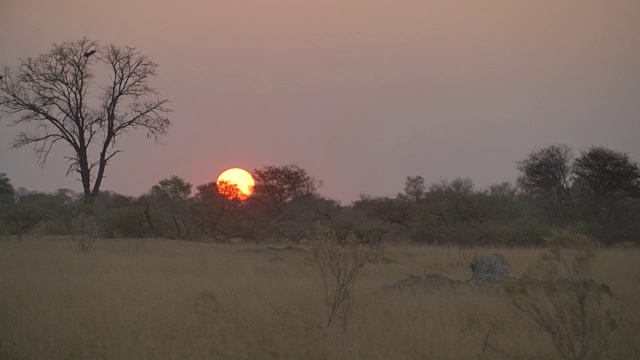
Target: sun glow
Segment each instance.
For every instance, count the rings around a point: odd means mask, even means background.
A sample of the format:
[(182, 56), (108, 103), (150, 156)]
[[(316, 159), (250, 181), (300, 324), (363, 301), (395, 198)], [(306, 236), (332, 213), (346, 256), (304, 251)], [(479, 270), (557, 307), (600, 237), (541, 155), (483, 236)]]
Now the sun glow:
[(251, 174), (245, 170), (240, 168), (232, 168), (225, 171), (219, 176), (216, 184), (219, 193), (225, 196), (230, 200), (234, 199), (245, 200), (253, 193), (255, 182)]

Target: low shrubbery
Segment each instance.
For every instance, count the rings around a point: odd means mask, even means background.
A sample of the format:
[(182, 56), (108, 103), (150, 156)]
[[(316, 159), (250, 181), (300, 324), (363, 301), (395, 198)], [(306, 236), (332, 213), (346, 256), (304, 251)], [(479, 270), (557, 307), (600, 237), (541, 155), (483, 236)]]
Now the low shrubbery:
[[(625, 169), (629, 170), (618, 186), (614, 184), (601, 189), (595, 172), (582, 173), (573, 184), (571, 178), (570, 147), (552, 146), (533, 153), (519, 164), (521, 175), (518, 187), (506, 182), (478, 190), (470, 178), (443, 179), (428, 186), (420, 176), (408, 177), (404, 192), (393, 196), (374, 197), (365, 195), (348, 206), (320, 196), (316, 190), (320, 183), (296, 165), (272, 166), (254, 170), (257, 182), (253, 195), (242, 201), (237, 195), (238, 188), (230, 184), (209, 183), (197, 186), (193, 197), (191, 184), (176, 176), (162, 180), (145, 194), (136, 198), (106, 191), (85, 199), (69, 190), (60, 190), (54, 194), (33, 193), (25, 190), (15, 191), (4, 174), (0, 188), (0, 233), (21, 237), (26, 234), (71, 235), (78, 232), (73, 223), (78, 216), (91, 217), (99, 230), (95, 235), (109, 238), (126, 237), (149, 237), (226, 242), (236, 239), (257, 242), (287, 242), (295, 244), (308, 240), (311, 231), (317, 223), (332, 229), (341, 240), (352, 234), (359, 238), (361, 251), (369, 262), (381, 262), (385, 244), (399, 240), (438, 245), (450, 245), (462, 247), (493, 246), (539, 246), (552, 232), (566, 229), (587, 235), (607, 246), (623, 243), (640, 244), (640, 175), (632, 172), (637, 166), (627, 161)], [(583, 160), (602, 153), (613, 159), (628, 159), (620, 154), (598, 148), (583, 155)], [(553, 187), (554, 177), (548, 177), (560, 170), (566, 181)], [(598, 160), (592, 165), (608, 174), (607, 162)]]
[(598, 284), (593, 280), (592, 263), (595, 255), (593, 242), (584, 235), (561, 232), (547, 238), (548, 251), (522, 277), (507, 287), (507, 294), (518, 314), (549, 336), (557, 351), (565, 359), (580, 360), (604, 358), (610, 346), (612, 337), (620, 326), (621, 316), (621, 307), (618, 299), (607, 284)]
[(322, 276), (325, 299), (327, 319), (327, 327), (337, 322), (345, 329), (351, 317), (353, 308), (354, 298), (353, 289), (360, 271), (366, 262), (359, 248), (360, 240), (353, 234), (348, 235), (344, 240), (339, 239), (335, 232), (328, 228), (318, 225), (311, 234), (310, 241), (313, 256)]

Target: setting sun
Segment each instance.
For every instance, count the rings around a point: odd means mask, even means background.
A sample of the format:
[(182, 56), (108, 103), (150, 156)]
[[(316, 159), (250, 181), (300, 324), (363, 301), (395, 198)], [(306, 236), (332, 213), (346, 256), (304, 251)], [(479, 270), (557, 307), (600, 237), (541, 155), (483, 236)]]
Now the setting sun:
[[(225, 171), (218, 177), (217, 184), (219, 193), (226, 196), (227, 198), (232, 199), (236, 198), (240, 200), (245, 200), (253, 193), (255, 182), (251, 174), (245, 170), (240, 168), (233, 168)], [(229, 188), (230, 184), (232, 188)]]

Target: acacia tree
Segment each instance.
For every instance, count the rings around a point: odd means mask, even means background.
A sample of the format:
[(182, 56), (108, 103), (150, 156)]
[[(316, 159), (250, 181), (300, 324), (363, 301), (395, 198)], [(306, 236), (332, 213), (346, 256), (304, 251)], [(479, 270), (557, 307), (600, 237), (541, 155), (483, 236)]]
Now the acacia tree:
[(419, 202), (424, 199), (426, 192), (426, 187), (424, 182), (424, 178), (421, 176), (410, 176), (406, 178), (405, 187), (405, 191), (402, 197), (407, 199), (413, 202)]
[(242, 202), (238, 195), (240, 191), (236, 185), (226, 181), (221, 181), (217, 183), (209, 183), (197, 186), (194, 198), (194, 203), (192, 217), (201, 234), (212, 236), (215, 240), (224, 240), (234, 236), (232, 229), (234, 220), (238, 220), (243, 217), (237, 214)]
[(606, 244), (611, 244), (617, 241), (634, 238), (633, 223), (637, 223), (638, 213), (632, 205), (640, 196), (640, 171), (637, 164), (630, 160), (627, 154), (619, 152), (603, 147), (593, 147), (581, 152), (580, 156), (574, 161), (575, 185), (580, 210), (585, 219), (590, 222), (595, 222), (598, 226), (593, 228), (597, 237)]
[[(86, 39), (55, 44), (50, 51), (35, 58), (21, 59), (16, 72), (5, 66), (0, 81), (0, 118), (12, 118), (13, 125), (32, 125), (29, 129), (18, 134), (11, 147), (18, 148), (33, 144), (40, 166), (44, 167), (53, 146), (60, 142), (71, 149), (71, 155), (67, 157), (68, 163), (67, 175), (73, 172), (77, 173), (82, 183), (85, 202), (90, 203), (98, 195), (109, 161), (122, 150), (116, 150), (116, 141), (122, 135), (132, 130), (143, 130), (157, 142), (160, 136), (164, 135), (170, 123), (166, 115), (170, 110), (166, 107), (168, 100), (157, 97), (156, 89), (150, 86), (149, 81), (156, 74), (157, 64), (135, 48), (115, 45), (100, 46), (97, 42)], [(108, 79), (100, 89), (94, 90), (94, 68), (97, 64), (105, 66)]]
[(517, 168), (521, 173), (517, 180), (518, 187), (527, 195), (539, 201), (546, 206), (551, 213), (551, 218), (555, 221), (566, 219), (570, 212), (573, 201), (571, 193), (571, 185), (573, 180), (572, 155), (572, 150), (568, 145), (560, 144), (558, 145), (551, 145), (545, 148), (533, 151), (524, 159), (517, 162)]
[(577, 184), (581, 187), (588, 190), (591, 196), (595, 198), (604, 198), (612, 196), (640, 196), (640, 171), (637, 164), (630, 160), (628, 154), (623, 153), (612, 150), (605, 147), (592, 147), (585, 151), (581, 151), (581, 156), (574, 161), (574, 170)]
[(253, 170), (252, 175), (255, 180), (254, 193), (247, 199), (243, 210), (246, 215), (246, 224), (252, 224), (245, 227), (245, 232), (256, 238), (283, 237), (297, 243), (310, 227), (314, 218), (325, 219), (330, 218), (331, 214), (327, 212), (327, 208), (318, 199), (316, 190), (320, 183), (308, 174), (306, 170), (295, 164), (277, 166), (271, 165)]
[(174, 203), (187, 200), (191, 193), (192, 185), (185, 180), (173, 174), (170, 178), (166, 178), (160, 181), (159, 184), (153, 186), (150, 191), (150, 195), (168, 197), (168, 199)]
[[(173, 230), (167, 230), (167, 224), (172, 223), (175, 234), (179, 240), (184, 235), (189, 236), (190, 224), (188, 213), (190, 205), (190, 197), (192, 188), (192, 184), (181, 178), (173, 174), (170, 178), (165, 178), (151, 188), (148, 194), (146, 194), (139, 198), (140, 202), (146, 203), (145, 216), (150, 227), (155, 236), (165, 236)], [(153, 220), (151, 215), (150, 206), (155, 209), (153, 217), (157, 217), (159, 221)]]
[(289, 203), (295, 199), (312, 195), (316, 192), (319, 182), (307, 174), (306, 170), (294, 164), (280, 166), (266, 166), (260, 169), (254, 169), (252, 176), (253, 176), (256, 182), (255, 191), (253, 197), (268, 201), (272, 204), (281, 207)]

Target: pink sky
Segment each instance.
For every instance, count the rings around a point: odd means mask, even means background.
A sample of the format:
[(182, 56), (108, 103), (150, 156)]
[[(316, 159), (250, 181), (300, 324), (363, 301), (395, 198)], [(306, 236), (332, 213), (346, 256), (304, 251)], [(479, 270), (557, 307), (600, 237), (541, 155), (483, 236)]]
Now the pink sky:
[[(599, 144), (628, 153), (638, 163), (640, 156), (640, 0), (449, 1), (278, 1), (169, 1), (3, 0), (0, 4), (0, 64), (16, 66), (20, 59), (48, 51), (52, 44), (86, 38), (138, 47), (161, 66), (155, 83), (162, 96), (171, 99), (173, 127), (158, 147), (137, 133), (119, 142), (125, 152), (112, 161), (102, 188), (138, 196), (160, 180), (175, 174), (196, 185), (215, 180), (220, 172), (231, 167), (253, 168), (296, 163), (324, 182), (320, 194), (348, 203), (362, 194), (393, 195), (402, 190), (406, 176), (422, 175), (429, 184), (442, 178), (470, 177), (480, 186), (516, 179), (515, 162), (537, 147), (564, 142), (577, 150)], [(64, 147), (54, 152), (45, 170), (39, 169), (31, 148), (9, 149), (18, 128), (9, 128), (7, 118), (0, 123), (0, 172), (6, 172), (14, 185), (44, 191), (66, 188), (81, 189), (74, 177), (65, 178)]]

